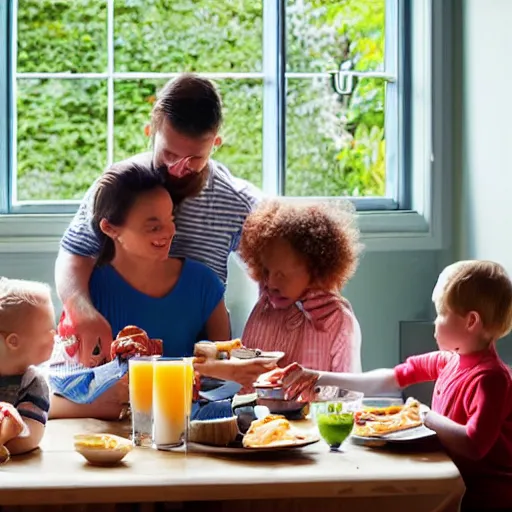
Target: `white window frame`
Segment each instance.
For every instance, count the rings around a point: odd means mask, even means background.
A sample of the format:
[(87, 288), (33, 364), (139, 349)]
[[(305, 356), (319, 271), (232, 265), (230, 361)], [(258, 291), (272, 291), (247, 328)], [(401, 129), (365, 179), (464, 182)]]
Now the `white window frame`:
[[(403, 138), (398, 126), (404, 126), (404, 104), (402, 80), (388, 80), (386, 110), (386, 139), (393, 130), (394, 147), (386, 155), (390, 178), (387, 182), (386, 198), (352, 198), (357, 205), (360, 225), (367, 250), (443, 249), (447, 238), (443, 210), (450, 183), (450, 120), (449, 116), (450, 90), (442, 84), (450, 83), (449, 38), (450, 3), (442, 0), (388, 0), (386, 6), (388, 19), (394, 19), (397, 32), (399, 11), (407, 5), (410, 10), (410, 44), (407, 49), (411, 65), (407, 131), (413, 134), (409, 142)], [(16, 147), (8, 142), (16, 130), (15, 109), (9, 108), (9, 91), (15, 92), (17, 73), (15, 68), (16, 58), (11, 41), (16, 40), (16, 17), (12, 16), (11, 39), (9, 39), (9, 2), (0, 2), (0, 48), (11, 48), (11, 53), (0, 59), (0, 252), (20, 252), (22, 243), (25, 250), (55, 251), (60, 237), (77, 207), (77, 201), (59, 201), (59, 213), (55, 213), (55, 205), (46, 202), (14, 203), (7, 211), (12, 191), (16, 190), (15, 173), (10, 173), (8, 166), (15, 168)], [(263, 73), (203, 73), (209, 78), (253, 78), (263, 80), (264, 88), (263, 188), (269, 194), (282, 192), (286, 157), (282, 126), (285, 120), (279, 87), (285, 87), (286, 79), (326, 75), (320, 74), (286, 73), (282, 57), (284, 1), (264, 0), (264, 27), (278, 27), (264, 36)], [(113, 0), (108, 0), (108, 64), (106, 73), (85, 74), (45, 73), (44, 78), (106, 78), (109, 97), (113, 97), (113, 86), (115, 78), (172, 78), (179, 73), (114, 73)], [(386, 52), (386, 73), (371, 73), (380, 77), (399, 75), (398, 56), (405, 48), (398, 48), (392, 52)], [(113, 101), (108, 101), (107, 155), (109, 164), (113, 157)], [(404, 39), (391, 36), (390, 25), (386, 25), (387, 48)], [(406, 194), (407, 185), (400, 177), (410, 179), (410, 196)], [(396, 172), (399, 164), (409, 165), (410, 169)], [(40, 78), (43, 74), (24, 74), (25, 78)], [(275, 140), (282, 140), (277, 150)], [(407, 142), (408, 158), (404, 157)], [(331, 198), (317, 198), (327, 202)]]

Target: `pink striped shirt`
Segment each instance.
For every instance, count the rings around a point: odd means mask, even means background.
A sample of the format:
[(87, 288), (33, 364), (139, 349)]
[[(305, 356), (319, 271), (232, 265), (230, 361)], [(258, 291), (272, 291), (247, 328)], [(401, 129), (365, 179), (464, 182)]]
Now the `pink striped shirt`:
[(247, 322), (242, 337), (243, 344), (249, 348), (258, 348), (264, 351), (284, 351), (285, 355), (278, 364), (283, 367), (293, 362), (297, 362), (307, 368), (322, 371), (345, 372), (361, 372), (360, 348), (361, 344), (361, 333), (359, 324), (349, 302), (336, 294), (319, 291), (308, 292), (305, 298), (286, 309), (275, 309), (270, 303), (265, 292), (262, 293)]

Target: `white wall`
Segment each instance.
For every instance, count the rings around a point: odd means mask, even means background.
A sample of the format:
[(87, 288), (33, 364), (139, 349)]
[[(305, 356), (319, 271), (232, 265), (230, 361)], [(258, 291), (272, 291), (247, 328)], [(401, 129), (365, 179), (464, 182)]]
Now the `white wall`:
[[(510, 156), (512, 145), (512, 0), (457, 0), (459, 15), (454, 31), (459, 33), (460, 39), (457, 51), (462, 62), (456, 74), (456, 90), (460, 91), (456, 99), (454, 123), (457, 128), (454, 139), (454, 227), (455, 241), (453, 259), (491, 259), (503, 264), (512, 275), (512, 166)], [(498, 350), (505, 361), (512, 365), (512, 335), (498, 342)]]
[(460, 165), (456, 171), (455, 188), (458, 192), (456, 199), (456, 224), (458, 235), (456, 250), (456, 258), (481, 258), (497, 260), (506, 266), (508, 271), (512, 273), (512, 167), (511, 159), (512, 145), (512, 0), (466, 0), (462, 2), (462, 56), (463, 60), (461, 88), (462, 110), (460, 120), (461, 154)]

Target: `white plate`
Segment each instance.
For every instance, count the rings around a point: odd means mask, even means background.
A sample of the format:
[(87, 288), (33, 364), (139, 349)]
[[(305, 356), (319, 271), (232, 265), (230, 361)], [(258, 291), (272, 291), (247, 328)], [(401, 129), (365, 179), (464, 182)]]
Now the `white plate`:
[(238, 454), (250, 455), (258, 453), (281, 452), (299, 449), (319, 442), (319, 438), (312, 437), (302, 441), (287, 445), (257, 448), (231, 447), (224, 447), (188, 442), (187, 447), (188, 451), (195, 451), (203, 453), (219, 454), (224, 455), (240, 455)]
[[(381, 436), (375, 436), (367, 437), (354, 435), (350, 436), (355, 444), (369, 446), (382, 446), (389, 443), (405, 443), (418, 441), (418, 440), (435, 436), (435, 432), (424, 425), (419, 426)], [(424, 404), (420, 404), (420, 413), (426, 413), (430, 408)]]
[(435, 436), (435, 432), (423, 425), (378, 437), (367, 437), (352, 435), (351, 438), (354, 443), (367, 446), (382, 446), (386, 444), (405, 443), (418, 441), (418, 440)]
[[(239, 359), (256, 359), (273, 360), (278, 361), (284, 357), (285, 353), (281, 351), (263, 351), (257, 356), (251, 357), (247, 357), (246, 352), (242, 349), (235, 349), (231, 351), (231, 357)], [(241, 356), (239, 357), (237, 356), (237, 352)]]

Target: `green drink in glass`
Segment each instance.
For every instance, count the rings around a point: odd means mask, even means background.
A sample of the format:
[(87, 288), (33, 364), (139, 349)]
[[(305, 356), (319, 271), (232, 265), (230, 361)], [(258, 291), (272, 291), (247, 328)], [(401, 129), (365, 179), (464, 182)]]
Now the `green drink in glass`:
[[(315, 401), (312, 408), (315, 421), (321, 436), (328, 445), (332, 451), (338, 451), (344, 442), (351, 434), (354, 424), (354, 413), (360, 409), (363, 396), (364, 394), (340, 389), (335, 393), (339, 396), (328, 396), (322, 401)], [(322, 395), (319, 393), (318, 398), (322, 400)]]

